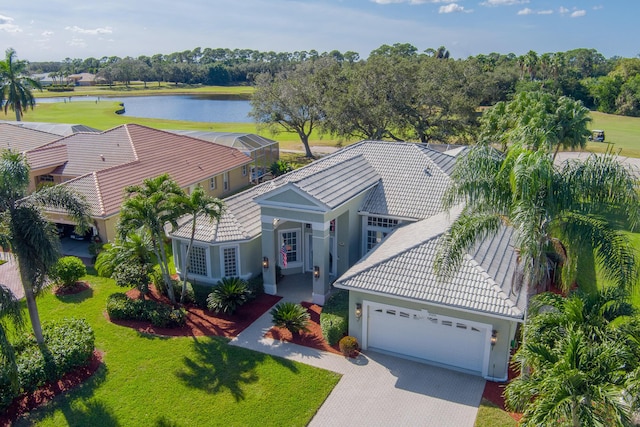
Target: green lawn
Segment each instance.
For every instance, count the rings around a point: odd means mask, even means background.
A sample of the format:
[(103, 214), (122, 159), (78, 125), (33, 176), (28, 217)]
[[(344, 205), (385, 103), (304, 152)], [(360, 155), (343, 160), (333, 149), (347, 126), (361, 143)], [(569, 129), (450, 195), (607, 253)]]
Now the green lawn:
[(86, 318), (95, 330), (97, 348), (104, 352), (104, 366), (86, 383), (63, 396), (59, 396), (50, 404), (33, 412), (26, 420), (22, 420), (15, 425), (64, 426), (185, 426), (208, 425), (241, 426), (253, 425), (276, 426), (305, 426), (339, 380), (339, 375), (305, 365), (228, 345), (227, 339), (214, 337), (184, 338), (162, 338), (140, 334), (130, 329), (111, 324), (105, 318), (106, 297), (114, 292), (123, 291), (109, 279), (87, 276), (94, 290), (77, 295), (58, 298), (47, 292), (37, 301), (43, 321), (68, 317)]
[(178, 95), (183, 94), (220, 95), (232, 95), (245, 98), (249, 98), (254, 91), (253, 86), (202, 86), (198, 85), (194, 86), (181, 84), (177, 85), (168, 83), (148, 82), (145, 89), (144, 82), (133, 82), (127, 87), (122, 84), (118, 84), (110, 86), (81, 86), (75, 87), (73, 91), (67, 92), (57, 92), (45, 90), (33, 92), (36, 98), (40, 98), (64, 96), (142, 96), (164, 94)]
[[(634, 117), (628, 117), (601, 113), (592, 111), (591, 116), (593, 120), (590, 126), (593, 129), (601, 129), (605, 130), (606, 137), (605, 141), (612, 143), (616, 153), (619, 149), (621, 155), (629, 157), (640, 157), (640, 118)], [(606, 150), (608, 144), (604, 143), (590, 142), (588, 145), (588, 151), (602, 152)]]
[(474, 426), (477, 427), (516, 427), (517, 423), (510, 415), (488, 400), (483, 398), (480, 404), (476, 420)]

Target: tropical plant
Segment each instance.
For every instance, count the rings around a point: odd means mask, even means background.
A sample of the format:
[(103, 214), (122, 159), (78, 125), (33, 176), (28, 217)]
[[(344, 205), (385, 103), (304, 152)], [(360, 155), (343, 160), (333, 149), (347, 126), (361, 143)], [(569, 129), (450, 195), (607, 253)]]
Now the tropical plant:
[(72, 287), (82, 276), (86, 275), (87, 271), (86, 267), (80, 258), (73, 256), (67, 256), (59, 259), (53, 267), (49, 274), (50, 279), (55, 283), (63, 287)]
[(435, 264), (436, 270), (447, 275), (456, 270), (465, 252), (484, 237), (495, 235), (504, 224), (515, 229), (515, 244), (527, 284), (535, 286), (542, 284), (550, 269), (547, 254), (555, 252), (561, 261), (561, 283), (567, 288), (574, 283), (580, 257), (593, 254), (609, 279), (624, 288), (635, 282), (637, 274), (635, 253), (625, 237), (610, 220), (615, 212), (625, 218), (632, 230), (640, 217), (638, 187), (633, 170), (619, 163), (615, 155), (592, 155), (583, 161), (568, 161), (556, 167), (550, 154), (543, 148), (537, 151), (530, 151), (518, 145), (510, 147), (505, 156), (488, 146), (480, 145), (472, 148), (456, 162), (452, 175), (452, 183), (444, 199), (445, 207), (450, 208), (461, 202), (465, 203), (461, 213), (441, 240)]
[(149, 276), (151, 269), (149, 264), (128, 263), (127, 262), (116, 265), (112, 277), (118, 286), (125, 287), (134, 287), (140, 292), (139, 297), (142, 298), (148, 294), (149, 290), (150, 276)]
[(40, 83), (26, 75), (27, 69), (27, 61), (16, 60), (16, 53), (14, 49), (10, 48), (6, 50), (5, 60), (0, 62), (0, 106), (4, 101), (4, 110), (6, 115), (9, 108), (15, 112), (16, 121), (21, 121), (24, 110), (28, 107), (34, 108), (36, 102), (31, 90), (34, 89), (41, 89)]
[(238, 277), (228, 278), (225, 277), (219, 281), (207, 298), (207, 305), (208, 309), (217, 313), (222, 312), (228, 314), (233, 314), (237, 308), (247, 302), (250, 295), (250, 291), (246, 281)]
[(18, 388), (19, 384), (18, 379), (18, 371), (14, 349), (7, 335), (7, 319), (19, 330), (23, 328), (24, 322), (21, 308), (18, 301), (10, 290), (3, 285), (0, 285), (0, 371), (6, 372), (6, 376), (9, 384), (3, 385), (15, 392)]
[(309, 312), (300, 304), (289, 302), (284, 302), (276, 305), (270, 312), (274, 326), (287, 329), (294, 335), (298, 335), (303, 331), (308, 331), (308, 325), (310, 318)]
[(176, 303), (175, 293), (170, 285), (171, 281), (169, 271), (168, 258), (165, 246), (165, 225), (169, 223), (175, 228), (177, 219), (180, 215), (179, 206), (175, 203), (176, 199), (184, 196), (184, 192), (167, 173), (154, 178), (145, 179), (141, 185), (129, 186), (125, 189), (126, 198), (121, 207), (119, 222), (117, 228), (120, 240), (124, 240), (131, 232), (142, 229), (150, 234), (153, 250), (159, 263), (164, 281), (168, 289), (168, 296), (172, 303)]
[(184, 303), (187, 291), (188, 269), (190, 262), (191, 251), (195, 237), (197, 218), (207, 219), (211, 222), (218, 222), (224, 213), (224, 204), (220, 199), (209, 196), (201, 186), (197, 186), (190, 194), (176, 199), (176, 203), (179, 207), (181, 213), (190, 216), (191, 230), (189, 242), (186, 253), (183, 260), (182, 267), (183, 278), (180, 302)]
[(612, 288), (595, 294), (575, 293), (567, 298), (547, 293), (533, 297), (529, 313), (529, 320), (524, 327), (524, 343), (514, 357), (514, 361), (522, 367), (522, 374), (508, 385), (505, 390), (506, 403), (513, 410), (523, 412), (522, 426), (555, 425), (583, 426), (587, 425), (628, 426), (631, 413), (628, 395), (628, 385), (640, 363), (640, 354), (637, 347), (629, 337), (640, 334), (640, 322), (632, 317), (633, 309), (619, 289)]
[(23, 155), (9, 151), (3, 151), (0, 157), (0, 246), (8, 248), (17, 261), (22, 284), (24, 289), (27, 306), (34, 333), (38, 343), (43, 343), (42, 329), (35, 297), (45, 284), (47, 276), (60, 256), (60, 243), (53, 224), (44, 216), (43, 207), (67, 211), (77, 225), (78, 231), (83, 232), (88, 226), (89, 205), (83, 198), (64, 185), (45, 187), (26, 197), (29, 184), (29, 167)]
[(269, 170), (271, 174), (275, 177), (285, 174), (292, 171), (294, 169), (293, 168), (290, 163), (287, 162), (283, 160), (277, 160), (270, 165)]

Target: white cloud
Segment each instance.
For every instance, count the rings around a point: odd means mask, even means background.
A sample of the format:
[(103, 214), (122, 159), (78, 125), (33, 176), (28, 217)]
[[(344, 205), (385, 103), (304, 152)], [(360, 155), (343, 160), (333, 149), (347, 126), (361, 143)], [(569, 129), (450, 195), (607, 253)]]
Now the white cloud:
[(525, 4), (529, 3), (529, 0), (487, 0), (479, 4), (486, 6), (490, 6), (488, 7), (499, 6), (507, 6), (521, 4)]
[(113, 32), (111, 27), (98, 28), (94, 29), (84, 29), (80, 27), (76, 26), (68, 26), (64, 29), (74, 32), (82, 34), (96, 35), (99, 34), (110, 34)]
[(384, 5), (389, 4), (394, 4), (407, 3), (413, 5), (429, 3), (450, 3), (456, 0), (370, 0), (375, 3)]
[(13, 24), (14, 19), (6, 16), (0, 15), (0, 31), (4, 31), (10, 33), (15, 33), (20, 32), (23, 30), (17, 25)]
[(517, 15), (529, 15), (533, 14), (542, 15), (546, 15), (553, 14), (553, 10), (543, 10), (535, 11), (529, 8), (525, 8), (517, 12)]
[(53, 31), (43, 31), (41, 34), (41, 36), (46, 37), (50, 37), (55, 34), (54, 33)]
[(87, 46), (87, 43), (82, 39), (78, 38), (74, 38), (69, 41), (66, 43), (70, 46), (75, 47), (79, 47), (83, 48)]
[(531, 9), (529, 8), (525, 8), (517, 12), (517, 15), (529, 15), (534, 13), (535, 12)]
[(602, 5), (595, 5), (597, 6), (593, 6), (593, 10), (599, 10), (604, 8), (604, 6)]
[(576, 11), (572, 12), (570, 16), (573, 18), (582, 17), (586, 15), (586, 11), (584, 10), (574, 10)]
[(561, 14), (565, 14), (569, 12), (569, 9), (566, 8), (561, 6), (559, 9), (559, 13)]
[(538, 14), (543, 15), (549, 15), (554, 13), (552, 9), (551, 11), (550, 9), (548, 10), (542, 10), (537, 12)]
[(445, 6), (440, 6), (438, 13), (443, 14), (458, 12), (470, 12), (466, 10), (465, 11), (464, 7), (459, 5), (455, 3), (452, 3)]

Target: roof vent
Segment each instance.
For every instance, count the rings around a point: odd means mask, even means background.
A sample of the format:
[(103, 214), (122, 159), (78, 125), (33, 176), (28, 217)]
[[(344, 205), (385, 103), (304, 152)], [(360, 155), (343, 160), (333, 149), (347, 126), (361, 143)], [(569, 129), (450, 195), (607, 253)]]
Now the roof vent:
[(424, 170), (424, 171), (427, 176), (431, 176), (432, 175), (430, 170), (427, 166)]
[(105, 158), (103, 154), (100, 154), (100, 157), (102, 161), (105, 161)]

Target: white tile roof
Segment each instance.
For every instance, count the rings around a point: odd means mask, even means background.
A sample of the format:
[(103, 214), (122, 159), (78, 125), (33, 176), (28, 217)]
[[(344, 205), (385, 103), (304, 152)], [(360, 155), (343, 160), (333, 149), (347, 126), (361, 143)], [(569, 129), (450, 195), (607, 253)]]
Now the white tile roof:
[[(203, 242), (217, 243), (255, 238), (261, 233), (260, 206), (253, 200), (257, 197), (287, 185), (295, 185), (329, 206), (339, 204), (371, 185), (375, 179), (380, 181), (373, 187), (361, 210), (370, 214), (375, 215), (422, 219), (441, 211), (441, 197), (449, 182), (448, 174), (456, 159), (449, 155), (435, 151), (422, 144), (396, 142), (364, 141), (345, 148), (299, 169), (225, 199), (226, 211), (219, 225), (213, 224), (206, 220), (197, 222), (196, 239)], [(171, 234), (175, 237), (189, 238), (191, 230), (185, 225)]]
[(459, 211), (455, 211), (450, 218), (447, 213), (441, 213), (430, 218), (406, 225), (395, 230), (378, 246), (346, 272), (334, 285), (339, 288), (369, 292), (390, 296), (398, 296), (417, 301), (471, 310), (516, 319), (523, 319), (526, 289), (511, 287), (516, 267), (517, 256), (510, 243), (513, 231), (505, 227), (497, 237), (483, 241), (478, 247), (466, 255), (460, 267), (452, 277), (442, 280), (435, 275), (433, 268), (439, 238), (448, 227)]

